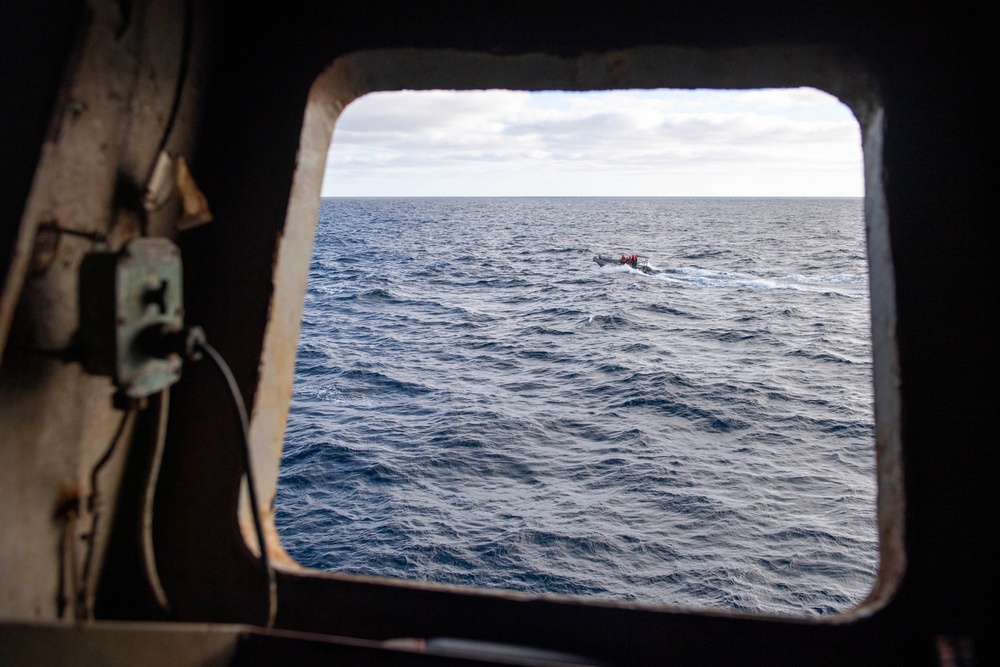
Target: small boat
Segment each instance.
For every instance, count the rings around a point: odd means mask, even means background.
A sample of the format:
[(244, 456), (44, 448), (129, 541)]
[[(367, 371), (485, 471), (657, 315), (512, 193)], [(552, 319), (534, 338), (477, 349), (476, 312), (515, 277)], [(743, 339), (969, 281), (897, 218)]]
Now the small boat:
[(620, 257), (605, 257), (602, 255), (593, 256), (593, 259), (600, 267), (609, 266), (617, 266), (626, 265), (633, 269), (641, 271), (645, 273), (649, 273), (651, 269), (648, 265), (648, 257), (635, 255), (633, 261), (628, 261), (628, 255), (623, 255)]

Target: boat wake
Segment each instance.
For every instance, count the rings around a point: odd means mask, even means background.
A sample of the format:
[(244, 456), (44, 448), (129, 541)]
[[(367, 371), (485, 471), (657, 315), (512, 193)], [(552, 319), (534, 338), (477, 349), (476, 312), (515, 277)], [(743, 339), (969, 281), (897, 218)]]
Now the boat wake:
[(650, 265), (649, 277), (668, 282), (706, 287), (739, 288), (758, 290), (790, 290), (822, 293), (849, 298), (868, 299), (868, 285), (866, 276), (853, 274), (836, 274), (824, 276), (806, 276), (797, 274), (771, 277), (763, 277), (745, 273), (707, 270), (688, 267), (676, 267), (662, 270)]

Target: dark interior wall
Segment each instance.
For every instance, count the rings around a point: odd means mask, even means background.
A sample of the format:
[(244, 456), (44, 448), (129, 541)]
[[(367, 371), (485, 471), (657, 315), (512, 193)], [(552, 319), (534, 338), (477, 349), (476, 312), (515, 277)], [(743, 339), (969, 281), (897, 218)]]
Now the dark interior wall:
[[(336, 57), (353, 51), (386, 48), (446, 48), (498, 54), (547, 53), (565, 56), (652, 44), (693, 46), (709, 50), (780, 43), (830, 45), (854, 53), (868, 63), (885, 108), (884, 177), (897, 291), (908, 571), (898, 596), (882, 613), (848, 627), (818, 629), (791, 624), (646, 613), (591, 613), (563, 606), (449, 598), (439, 593), (289, 575), (282, 580), (285, 628), (381, 638), (395, 633), (460, 632), (608, 652), (615, 632), (621, 653), (636, 662), (659, 655), (697, 664), (744, 651), (747, 663), (880, 664), (935, 662), (937, 637), (973, 637), (981, 657), (995, 655), (992, 602), (998, 593), (991, 540), (996, 536), (996, 350), (990, 277), (996, 262), (990, 139), (994, 38), (987, 7), (939, 4), (921, 9), (895, 2), (613, 2), (363, 2), (233, 4), (192, 2), (198, 25), (210, 31), (198, 72), (204, 92), (191, 166), (216, 215), (213, 224), (182, 234), (189, 322), (201, 323), (232, 365), (248, 403), (253, 402), (268, 311), (272, 263), (285, 220), (307, 95), (314, 80)], [(159, 555), (177, 619), (260, 622), (259, 576), (234, 524), (240, 473), (228, 405), (209, 371), (195, 368), (178, 384), (156, 512)], [(0, 7), (4, 122), (0, 123), (6, 179), (0, 186), (0, 273), (4, 273), (9, 252), (69, 56), (88, 14), (81, 3), (14, 4)], [(110, 618), (151, 618), (150, 608), (129, 606), (126, 590), (120, 604), (103, 607)]]
[(990, 59), (983, 18), (959, 8), (954, 14), (914, 13), (887, 43), (874, 45), (886, 107), (885, 176), (896, 275), (907, 521), (908, 577), (899, 602), (908, 607), (916, 625), (930, 633), (982, 632), (990, 616), (984, 603), (997, 592), (997, 579), (989, 544), (995, 531), (981, 520), (996, 509), (994, 431), (990, 414), (997, 414), (997, 392), (990, 379), (996, 366), (996, 349), (988, 343), (997, 305), (985, 293), (991, 266), (996, 263), (995, 226), (991, 219), (985, 163), (988, 151), (980, 133), (984, 122), (983, 87), (996, 87), (975, 74)]
[[(221, 222), (191, 239), (190, 255), (200, 252), (226, 257), (225, 244), (238, 227), (254, 219), (254, 231), (236, 257), (199, 268), (214, 287), (192, 296), (192, 311), (237, 357), (234, 364), (248, 397), (252, 394), (266, 309), (263, 304), (233, 302), (232, 289), (266, 290), (274, 236), (280, 233), (297, 142), (301, 110), (314, 77), (337, 56), (354, 50), (386, 48), (450, 48), (500, 54), (542, 52), (574, 57), (582, 53), (660, 43), (718, 49), (775, 43), (828, 44), (857, 54), (869, 64), (885, 106), (885, 185), (897, 278), (909, 569), (897, 607), (929, 644), (936, 632), (974, 632), (986, 619), (980, 604), (982, 590), (997, 590), (986, 542), (992, 534), (976, 510), (992, 494), (991, 414), (996, 414), (996, 393), (989, 378), (996, 362), (988, 323), (994, 307), (984, 297), (988, 269), (995, 255), (981, 127), (988, 126), (982, 88), (996, 85), (975, 75), (989, 59), (988, 21), (981, 9), (938, 5), (919, 10), (892, 3), (621, 3), (609, 4), (488, 2), (484, 3), (337, 3), (246, 9), (239, 22), (225, 20), (226, 10), (219, 9), (204, 127), (197, 162)], [(258, 323), (241, 331), (227, 325), (233, 320)]]
[(3, 185), (0, 189), (0, 289), (2, 289), (21, 216), (56, 98), (59, 83), (63, 79), (69, 54), (85, 23), (86, 13), (82, 2), (31, 2), (15, 0), (0, 6), (0, 25), (9, 26), (0, 42), (0, 81), (3, 87), (3, 101), (0, 116), (0, 144), (3, 148)]

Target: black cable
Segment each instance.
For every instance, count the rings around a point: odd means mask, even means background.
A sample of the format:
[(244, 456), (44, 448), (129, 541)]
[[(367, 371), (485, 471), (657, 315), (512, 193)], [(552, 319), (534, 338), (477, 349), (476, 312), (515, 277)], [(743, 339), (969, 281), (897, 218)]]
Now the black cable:
[(96, 547), (97, 533), (100, 515), (99, 507), (98, 478), (99, 473), (111, 458), (124, 432), (129, 419), (135, 412), (134, 408), (130, 406), (123, 414), (118, 426), (107, 448), (92, 470), (90, 477), (90, 486), (88, 500), (88, 510), (92, 515), (91, 528), (87, 537), (88, 547), (84, 561), (81, 579), (82, 586), (79, 590), (83, 599), (77, 599), (77, 617), (81, 619), (91, 618), (93, 610), (93, 593), (90, 580), (91, 576), (90, 572)]
[(109, 445), (92, 470), (90, 478), (90, 494), (88, 500), (88, 510), (93, 512), (97, 501), (97, 477), (101, 469), (105, 466), (112, 456), (123, 433), (128, 419), (133, 414), (133, 408), (131, 407), (124, 411), (122, 417)]
[(186, 0), (184, 4), (183, 32), (182, 36), (181, 55), (176, 81), (173, 100), (157, 151), (154, 155), (158, 155), (164, 151), (176, 121), (180, 106), (189, 66), (194, 27), (194, 9), (192, 0)]
[(249, 417), (238, 384), (228, 365), (215, 348), (205, 341), (200, 341), (197, 346), (210, 357), (225, 378), (238, 413), (243, 441), (242, 453), (248, 490), (248, 497), (259, 547), (262, 565), (268, 578), (269, 605), (267, 627), (273, 627), (277, 611), (277, 590), (274, 570), (270, 566), (263, 527), (260, 515), (252, 469), (249, 434)]

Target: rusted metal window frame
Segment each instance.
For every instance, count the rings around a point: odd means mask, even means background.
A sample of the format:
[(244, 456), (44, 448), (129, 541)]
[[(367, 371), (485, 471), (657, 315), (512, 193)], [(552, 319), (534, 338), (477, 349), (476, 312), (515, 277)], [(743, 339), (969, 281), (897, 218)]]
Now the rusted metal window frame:
[[(766, 616), (498, 592), (331, 573), (301, 568), (285, 557), (270, 515), (270, 550), (279, 557), (286, 623), (301, 629), (373, 637), (392, 636), (393, 628), (432, 627), (448, 632), (438, 621), (441, 613), (490, 613), (492, 618), (544, 605), (564, 610), (587, 625), (599, 619), (616, 626), (630, 619), (670, 618), (669, 625), (713, 618), (724, 625), (742, 628), (732, 636), (738, 638), (769, 619), (780, 625), (842, 627), (874, 616), (890, 601), (905, 571), (903, 483), (900, 464), (899, 387), (894, 270), (890, 251), (888, 215), (882, 185), (882, 137), (884, 117), (875, 82), (861, 60), (843, 52), (822, 47), (781, 45), (712, 51), (691, 48), (651, 46), (568, 59), (544, 54), (504, 56), (448, 50), (416, 49), (361, 51), (337, 58), (314, 83), (304, 115), (297, 166), (273, 273), (274, 286), (253, 407), (251, 431), (259, 497), (268, 509), (274, 497), (293, 380), (297, 343), (327, 154), (337, 117), (352, 100), (373, 91), (436, 89), (592, 90), (636, 88), (771, 88), (810, 86), (833, 94), (850, 107), (861, 125), (864, 155), (866, 224), (871, 294), (880, 567), (872, 592), (858, 607), (846, 613), (815, 620), (772, 618)], [(344, 607), (343, 596), (365, 600), (356, 620), (332, 620)], [(526, 641), (524, 630), (511, 633), (482, 628), (475, 635), (492, 640)], [(245, 492), (241, 501), (240, 522), (249, 545), (254, 544)], [(407, 617), (409, 621), (372, 622), (389, 605), (396, 609), (387, 616)], [(412, 604), (424, 611), (420, 622), (410, 618)]]

